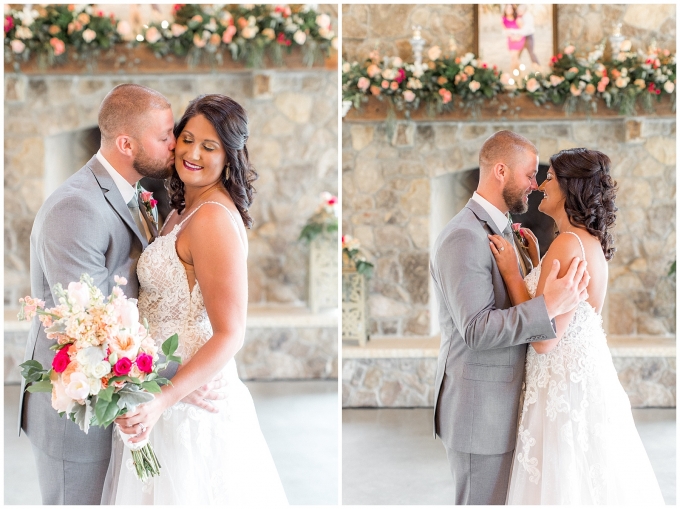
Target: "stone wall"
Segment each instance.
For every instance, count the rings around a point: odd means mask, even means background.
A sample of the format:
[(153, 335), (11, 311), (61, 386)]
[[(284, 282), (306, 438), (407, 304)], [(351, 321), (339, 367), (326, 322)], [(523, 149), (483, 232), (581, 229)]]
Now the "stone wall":
[(118, 83), (132, 82), (146, 85), (163, 93), (170, 100), (177, 121), (191, 99), (203, 93), (225, 93), (241, 103), (249, 114), (251, 130), (248, 146), (252, 161), (261, 178), (254, 183), (257, 191), (251, 213), (256, 223), (250, 232), (249, 289), (251, 303), (303, 304), (307, 299), (308, 246), (297, 241), (300, 230), (315, 208), (321, 191), (338, 194), (337, 157), (337, 72), (319, 68), (288, 70), (284, 69), (196, 74), (188, 70), (182, 74), (148, 75), (107, 75), (103, 69), (97, 75), (28, 75), (5, 73), (5, 158), (4, 162), (5, 306), (16, 307), (18, 298), (29, 293), (29, 237), (34, 217), (45, 197), (43, 192), (51, 155), (46, 149), (46, 137), (96, 127), (98, 107), (107, 92)]
[[(437, 359), (432, 357), (418, 358), (344, 358), (342, 369), (342, 406), (346, 408), (357, 407), (432, 407), (434, 403), (434, 382)], [(620, 381), (630, 400), (632, 406), (636, 408), (653, 407), (676, 407), (676, 359), (672, 357), (614, 357), (614, 363)]]
[(668, 336), (675, 333), (675, 280), (666, 275), (676, 255), (675, 213), (676, 151), (675, 118), (638, 117), (583, 120), (457, 122), (449, 121), (398, 122), (393, 136), (388, 139), (384, 121), (343, 121), (343, 232), (358, 238), (376, 267), (369, 289), (370, 333), (379, 336), (425, 336), (431, 332), (430, 307), (434, 298), (429, 289), (429, 247), (439, 232), (430, 231), (432, 179), (441, 175), (469, 170), (478, 167), (478, 152), (484, 140), (498, 129), (509, 129), (525, 136), (537, 145), (543, 165), (550, 156), (562, 149), (581, 146), (603, 151), (612, 159), (612, 175), (619, 183), (617, 225), (614, 230), (617, 253), (609, 264), (610, 278), (607, 303), (603, 314), (608, 333), (627, 336), (644, 335)]
[[(369, 52), (377, 48), (382, 55), (398, 56), (406, 60), (412, 60), (411, 47), (408, 41), (412, 36), (412, 25), (422, 25), (422, 36), (429, 45), (438, 45), (444, 49), (448, 48), (450, 39), (454, 38), (460, 54), (473, 50), (474, 31), (473, 24), (473, 5), (365, 5), (355, 4), (342, 6), (343, 26), (343, 59), (360, 61), (367, 58)], [(654, 38), (660, 48), (675, 50), (676, 30), (676, 9), (674, 4), (658, 5), (636, 4), (628, 5), (576, 4), (572, 5), (558, 5), (558, 46), (562, 48), (571, 42), (584, 51), (590, 49), (610, 35), (614, 23), (622, 23), (622, 34), (631, 40), (634, 48), (646, 48)]]

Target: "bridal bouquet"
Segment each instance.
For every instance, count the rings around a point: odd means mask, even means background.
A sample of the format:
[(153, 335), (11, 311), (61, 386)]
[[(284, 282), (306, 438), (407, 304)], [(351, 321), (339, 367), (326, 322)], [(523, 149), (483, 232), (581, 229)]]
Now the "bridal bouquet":
[[(105, 298), (88, 274), (84, 274), (78, 282), (70, 282), (66, 291), (60, 283), (53, 288), (60, 305), (47, 309), (43, 301), (28, 296), (20, 300), (21, 308), (18, 319), (28, 321), (37, 315), (45, 329), (48, 339), (56, 340), (56, 344), (50, 348), (56, 352), (49, 371), (37, 361), (29, 360), (20, 365), (29, 392), (52, 392), (52, 406), (61, 416), (65, 414), (87, 434), (91, 425), (107, 427), (118, 417), (153, 399), (153, 394), (161, 392), (160, 386), (171, 382), (167, 379), (159, 376), (158, 371), (167, 367), (169, 361), (181, 362), (180, 358), (174, 355), (178, 345), (177, 333), (170, 337), (161, 346), (168, 362), (159, 363), (158, 347), (148, 331), (148, 323), (140, 324), (136, 300), (127, 298), (119, 286), (127, 284), (126, 278), (116, 276), (112, 294)], [(160, 465), (149, 443), (126, 444), (131, 448), (138, 478), (143, 481), (159, 474)]]

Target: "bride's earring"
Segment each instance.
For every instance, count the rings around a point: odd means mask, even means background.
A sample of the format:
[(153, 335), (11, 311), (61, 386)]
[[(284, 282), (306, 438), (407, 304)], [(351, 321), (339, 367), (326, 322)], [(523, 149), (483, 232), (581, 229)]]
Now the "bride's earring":
[(225, 181), (230, 179), (230, 163), (228, 162), (225, 166), (225, 178), (224, 176)]

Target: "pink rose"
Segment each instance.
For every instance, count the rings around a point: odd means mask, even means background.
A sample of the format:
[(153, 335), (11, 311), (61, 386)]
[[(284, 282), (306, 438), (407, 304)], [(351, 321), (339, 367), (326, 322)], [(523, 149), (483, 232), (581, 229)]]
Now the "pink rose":
[(143, 191), (141, 194), (142, 201), (147, 202), (152, 198), (153, 194), (152, 192), (147, 191)]
[(357, 87), (361, 90), (365, 92), (368, 88), (370, 85), (370, 80), (365, 77), (360, 77), (357, 83)]
[(383, 80), (381, 83), (381, 87), (385, 89), (387, 89), (389, 86), (389, 82), (387, 80)]
[(399, 88), (399, 84), (395, 81), (394, 81), (390, 83), (390, 89), (393, 90), (393, 91), (398, 89)]
[(398, 83), (400, 83), (405, 80), (406, 74), (403, 68), (399, 68), (397, 72), (397, 77), (396, 75), (395, 81)]
[(145, 373), (151, 373), (153, 369), (153, 360), (152, 356), (144, 353), (140, 353), (136, 360), (136, 363), (139, 370)]
[(407, 102), (412, 102), (415, 98), (415, 93), (410, 90), (408, 90), (403, 93), (404, 100)]
[(452, 96), (451, 92), (443, 88), (439, 90), (439, 94), (441, 95), (443, 100), (443, 104), (446, 104), (452, 101)]
[(69, 345), (59, 350), (55, 356), (52, 363), (52, 367), (56, 373), (63, 373), (71, 362), (70, 358), (68, 354), (69, 353), (70, 345)]
[(236, 34), (237, 30), (235, 26), (233, 25), (229, 25), (226, 29), (223, 35), (222, 40), (225, 44), (227, 44), (231, 43), (234, 35)]
[(114, 366), (114, 372), (116, 376), (120, 376), (127, 375), (130, 371), (132, 364), (129, 358), (123, 357), (118, 360)]
[(150, 201), (150, 206), (152, 209), (155, 208), (158, 202), (158, 201), (152, 198)]
[(65, 49), (65, 43), (61, 40), (57, 38), (51, 38), (49, 42), (52, 47), (53, 47), (55, 57), (56, 56), (58, 56), (64, 53)]
[(9, 15), (5, 17), (4, 29), (6, 35), (13, 27), (14, 29), (14, 24), (13, 17)]

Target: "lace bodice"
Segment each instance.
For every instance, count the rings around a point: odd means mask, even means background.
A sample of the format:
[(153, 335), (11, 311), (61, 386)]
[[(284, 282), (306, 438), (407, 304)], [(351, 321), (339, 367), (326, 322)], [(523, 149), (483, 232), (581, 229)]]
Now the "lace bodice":
[(184, 361), (190, 359), (196, 352), (212, 335), (212, 328), (207, 314), (198, 280), (190, 291), (186, 271), (176, 251), (176, 240), (186, 222), (203, 206), (210, 203), (219, 205), (227, 211), (236, 225), (236, 222), (228, 208), (217, 202), (208, 201), (201, 204), (167, 234), (156, 238), (142, 254), (138, 262), (137, 271), (140, 286), (138, 304), (140, 317), (148, 319), (151, 335), (160, 344), (176, 332), (179, 336), (179, 346), (178, 353)]

